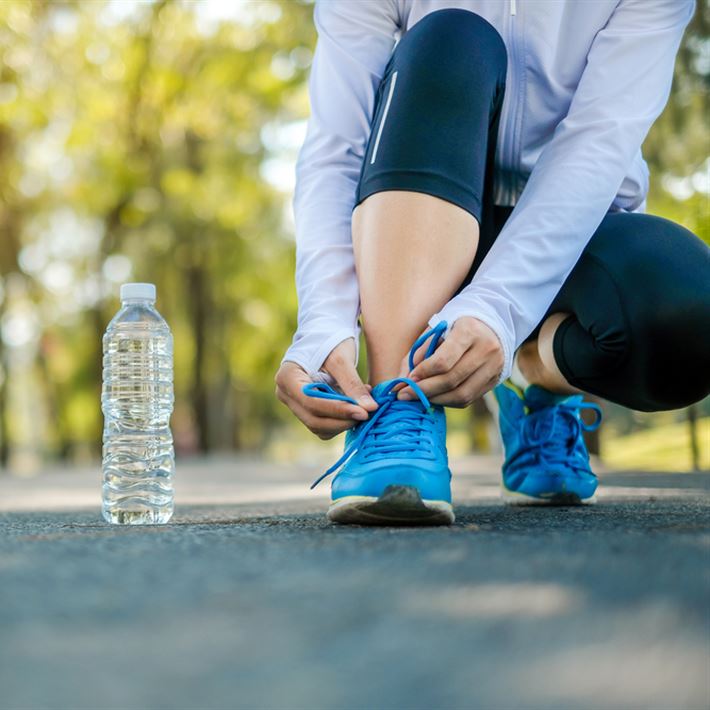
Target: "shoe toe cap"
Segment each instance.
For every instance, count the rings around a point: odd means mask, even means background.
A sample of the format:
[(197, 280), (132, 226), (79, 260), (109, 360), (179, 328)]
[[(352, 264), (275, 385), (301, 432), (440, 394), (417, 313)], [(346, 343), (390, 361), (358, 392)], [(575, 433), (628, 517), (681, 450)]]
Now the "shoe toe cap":
[(390, 462), (386, 465), (367, 467), (361, 467), (356, 471), (350, 471), (346, 468), (333, 480), (331, 494), (333, 500), (347, 496), (358, 496), (379, 497), (390, 484), (416, 487), (423, 500), (443, 500), (451, 503), (450, 476), (448, 468), (443, 470), (439, 468), (415, 465), (410, 462), (401, 462)]
[(524, 474), (516, 476), (506, 477), (505, 483), (507, 488), (512, 491), (536, 498), (549, 498), (558, 495), (574, 495), (583, 500), (591, 498), (594, 494), (598, 484), (596, 476), (590, 472), (551, 470)]

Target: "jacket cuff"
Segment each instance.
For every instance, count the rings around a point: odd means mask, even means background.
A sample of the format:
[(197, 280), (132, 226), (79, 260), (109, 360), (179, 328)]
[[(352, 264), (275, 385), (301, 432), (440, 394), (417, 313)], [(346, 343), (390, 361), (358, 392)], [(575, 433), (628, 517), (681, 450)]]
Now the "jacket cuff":
[(332, 378), (321, 370), (323, 363), (335, 347), (348, 338), (353, 338), (355, 342), (355, 364), (357, 364), (359, 353), (359, 328), (343, 328), (342, 326), (329, 331), (323, 331), (305, 332), (299, 331), (295, 334), (292, 345), (288, 349), (282, 359), (282, 363), (287, 361), (294, 362), (307, 372), (314, 381), (324, 381), (330, 383)]

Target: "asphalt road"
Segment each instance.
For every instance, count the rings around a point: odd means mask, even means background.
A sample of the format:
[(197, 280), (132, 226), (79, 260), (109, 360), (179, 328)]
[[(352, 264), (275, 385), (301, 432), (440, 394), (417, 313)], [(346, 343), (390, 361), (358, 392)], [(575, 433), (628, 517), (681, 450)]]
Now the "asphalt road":
[(475, 708), (494, 709), (707, 708), (710, 703), (710, 600), (708, 574), (710, 555), (710, 474), (606, 474), (600, 504), (588, 509), (508, 509), (497, 501), (495, 460), (460, 461), (456, 479), (457, 523), (449, 529), (375, 529), (329, 526), (324, 518), (326, 488), (312, 496), (305, 488), (313, 467), (276, 467), (253, 461), (196, 463), (179, 467), (178, 510), (173, 523), (160, 527), (113, 528), (101, 523), (96, 509), (98, 476), (95, 472), (53, 473), (31, 479), (0, 478), (0, 709), (216, 708)]

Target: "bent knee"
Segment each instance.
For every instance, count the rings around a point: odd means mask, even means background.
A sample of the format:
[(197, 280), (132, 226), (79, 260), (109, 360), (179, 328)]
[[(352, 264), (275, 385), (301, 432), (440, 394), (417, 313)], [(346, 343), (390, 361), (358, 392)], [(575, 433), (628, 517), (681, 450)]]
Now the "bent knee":
[(561, 323), (555, 334), (553, 348), (556, 361), (566, 378), (576, 386), (586, 390), (592, 387), (598, 378), (617, 372), (629, 358), (630, 344), (629, 334), (622, 324), (611, 321), (583, 325), (576, 317), (571, 317)]
[(416, 23), (404, 36), (397, 50), (407, 54), (407, 60), (415, 64), (418, 70), (434, 75), (439, 86), (458, 90), (461, 84), (479, 83), (484, 80), (500, 85), (504, 84), (507, 61), (507, 54), (504, 42), (497, 30), (487, 20), (468, 10), (451, 8), (438, 10), (428, 14)]
[(671, 307), (658, 304), (653, 313), (648, 313), (638, 329), (636, 347), (644, 350), (643, 360), (645, 364), (643, 375), (649, 404), (648, 409), (663, 410), (685, 407), (706, 397), (710, 392), (710, 328), (710, 304), (699, 293), (694, 300), (675, 304)]

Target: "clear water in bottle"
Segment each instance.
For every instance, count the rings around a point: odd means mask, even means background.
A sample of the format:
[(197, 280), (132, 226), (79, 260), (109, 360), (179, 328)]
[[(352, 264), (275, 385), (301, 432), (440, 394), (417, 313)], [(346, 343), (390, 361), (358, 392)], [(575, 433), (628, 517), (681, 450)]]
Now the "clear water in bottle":
[(155, 308), (156, 288), (151, 284), (124, 284), (121, 288), (122, 307), (109, 324), (103, 339), (103, 372), (102, 409), (104, 417), (103, 444), (103, 495), (102, 512), (106, 522), (122, 524), (145, 524), (166, 523), (171, 517), (174, 509), (173, 478), (175, 463), (170, 421), (174, 401), (173, 384), (173, 340), (168, 325)]

